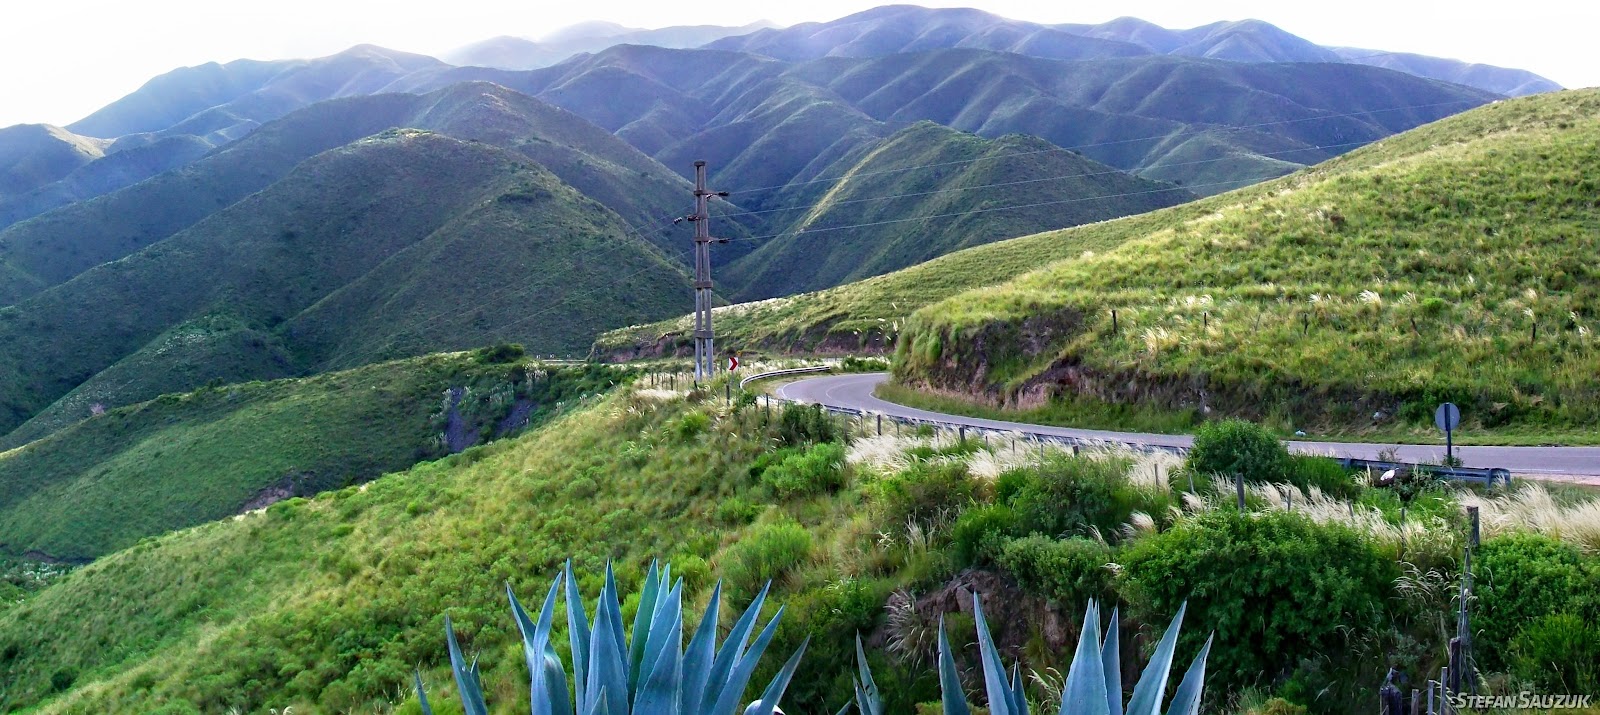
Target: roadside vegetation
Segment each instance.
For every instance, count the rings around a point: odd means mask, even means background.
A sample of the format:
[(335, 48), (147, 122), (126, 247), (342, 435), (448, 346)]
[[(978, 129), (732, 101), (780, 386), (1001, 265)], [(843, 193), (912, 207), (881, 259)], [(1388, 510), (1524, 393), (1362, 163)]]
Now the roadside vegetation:
[[(1465, 536), (1463, 504), (1481, 508), (1485, 541), (1478, 556), (1479, 655), (1487, 687), (1501, 689), (1587, 676), (1529, 664), (1594, 661), (1593, 642), (1567, 638), (1562, 624), (1598, 621), (1600, 511), (1587, 493), (1553, 496), (1535, 486), (1493, 496), (1427, 482), (1402, 497), (1359, 476), (1278, 455), (1272, 437), (1243, 424), (1219, 443), (1251, 460), (1247, 510), (1236, 510), (1232, 483), (1170, 456), (1091, 451), (1078, 454), (914, 430), (849, 424), (807, 408), (773, 409), (750, 399), (722, 400), (720, 385), (695, 395), (639, 385), (585, 404), (536, 430), (362, 484), (157, 537), (84, 566), (0, 614), (0, 702), (45, 713), (86, 711), (203, 712), (294, 707), (296, 712), (417, 712), (410, 673), (419, 663), (435, 706), (455, 697), (441, 636), (448, 615), (465, 654), (478, 654), (485, 697), (514, 712), (529, 692), (520, 636), (505, 615), (505, 584), (522, 593), (541, 593), (570, 558), (581, 595), (592, 600), (609, 561), (624, 593), (637, 591), (653, 558), (667, 560), (684, 580), (683, 601), (701, 609), (720, 578), (729, 611), (738, 612), (771, 580), (762, 620), (786, 607), (769, 649), (786, 656), (811, 639), (784, 699), (785, 710), (835, 712), (851, 693), (858, 633), (888, 713), (938, 701), (938, 622), (942, 616), (961, 671), (976, 668), (971, 591), (980, 595), (999, 653), (1023, 663), (1027, 697), (1039, 704), (1056, 697), (1088, 598), (1119, 607), (1125, 652), (1143, 653), (1186, 601), (1188, 613), (1175, 657), (1187, 663), (1213, 629), (1207, 701), (1225, 712), (1252, 712), (1274, 697), (1325, 713), (1359, 712), (1390, 665), (1421, 676), (1442, 661)], [(765, 684), (783, 663), (772, 657), (754, 675)], [(566, 660), (564, 624), (556, 624), (553, 649)], [(626, 598), (621, 615), (631, 624), (639, 602)]]
[(1600, 91), (1576, 91), (1503, 102), (1392, 137), (1299, 174), (1208, 201), (1203, 216), (1169, 211), (1162, 225), (1108, 252), (1050, 265), (1006, 283), (969, 292), (924, 308), (909, 319), (897, 345), (896, 374), (905, 383), (966, 393), (996, 405), (1033, 407), (1055, 399), (1141, 404), (1165, 410), (1241, 415), (1299, 428), (1392, 429), (1427, 423), (1439, 401), (1460, 404), (1472, 430), (1573, 431), (1600, 418), (1600, 394), (1592, 377), (1599, 369), (1600, 274), (1591, 256), (1600, 253), (1600, 193), (1589, 170), (1600, 158)]

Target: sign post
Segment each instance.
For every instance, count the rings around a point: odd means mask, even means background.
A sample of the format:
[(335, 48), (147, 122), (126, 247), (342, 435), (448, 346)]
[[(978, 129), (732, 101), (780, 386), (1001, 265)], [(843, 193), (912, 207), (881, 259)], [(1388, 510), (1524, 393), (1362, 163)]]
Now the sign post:
[(1435, 415), (1436, 426), (1445, 432), (1447, 443), (1447, 459), (1453, 466), (1454, 462), (1453, 449), (1453, 431), (1458, 427), (1460, 420), (1460, 411), (1456, 405), (1447, 402), (1438, 406)]

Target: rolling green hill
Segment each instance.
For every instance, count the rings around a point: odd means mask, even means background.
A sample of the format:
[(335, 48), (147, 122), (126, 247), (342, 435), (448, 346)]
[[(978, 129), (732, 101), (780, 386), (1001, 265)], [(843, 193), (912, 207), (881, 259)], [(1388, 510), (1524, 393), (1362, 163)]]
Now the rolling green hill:
[(489, 351), (428, 356), (310, 377), (212, 387), (108, 411), (0, 456), (0, 551), (16, 556), (25, 553), (72, 561), (90, 559), (133, 545), (138, 540), (270, 505), (274, 502), (358, 483), (539, 423), (557, 410), (557, 404), (619, 377), (603, 371), (568, 368), (550, 370), (513, 359), (495, 363)]
[(0, 199), (27, 192), (65, 177), (79, 168), (103, 156), (105, 143), (91, 138), (78, 136), (58, 127), (46, 125), (17, 125), (0, 129)]
[[(276, 339), (234, 341), (228, 356), (209, 355), (202, 346), (179, 340), (187, 359), (246, 366), (215, 368), (225, 380), (255, 378), (248, 366), (267, 364), (261, 353), (289, 355), (297, 371), (309, 372), (501, 341), (521, 342), (539, 354), (580, 351), (600, 329), (673, 312), (689, 290), (681, 266), (628, 233), (621, 219), (516, 152), (412, 129), (387, 133), (318, 155), (265, 189), (152, 246), (97, 267), (0, 311), (0, 382), (6, 383), (0, 428), (8, 432), (41, 415), (8, 443), (11, 447), (85, 415), (46, 411), (60, 398), (78, 406), (85, 400), (69, 393), (125, 360), (157, 367), (173, 364), (169, 331), (192, 320), (225, 315)], [(105, 379), (110, 408), (199, 384), (174, 384), (175, 372), (162, 369), (118, 370), (119, 380)]]
[(481, 83), (462, 83), (426, 95), (385, 94), (321, 102), (270, 123), (245, 138), (193, 164), (90, 201), (78, 202), (0, 232), (0, 264), (12, 268), (12, 277), (0, 276), (0, 300), (11, 303), (108, 261), (116, 260), (168, 237), (270, 185), (309, 157), (391, 128), (404, 127), (430, 130), (460, 139), (489, 143), (518, 151), (642, 229), (679, 210), (690, 185), (667, 169), (603, 130), (567, 112), (502, 87)]
[[(966, 249), (904, 270), (818, 292), (724, 307), (715, 314), (720, 343), (735, 349), (833, 353), (900, 348), (896, 371), (904, 382), (964, 393), (989, 404), (1035, 407), (1076, 394), (1146, 404), (1196, 417), (1205, 411), (1273, 418), (1287, 427), (1401, 431), (1414, 424), (1431, 431), (1431, 406), (1448, 399), (1464, 406), (1472, 429), (1562, 430), (1584, 422), (1597, 406), (1592, 380), (1595, 303), (1589, 247), (1599, 211), (1581, 167), (1594, 157), (1600, 91), (1566, 92), (1504, 102), (1426, 126), (1281, 180), (1142, 215)], [(601, 336), (593, 351), (610, 359), (684, 352), (688, 343), (686, 318), (621, 329)], [(1110, 336), (1111, 308), (1118, 309), (1119, 336)]]
[(1588, 425), (1600, 416), (1595, 335), (1600, 279), (1592, 257), (1600, 247), (1600, 206), (1589, 167), (1600, 160), (1600, 92), (1587, 89), (1503, 102), (1406, 133), (1291, 177), (1137, 219), (1064, 233), (1118, 231), (1127, 238), (1118, 249), (1051, 264), (1012, 280), (925, 306), (910, 318), (897, 346), (896, 374), (903, 383), (965, 393), (995, 404), (1034, 406), (1053, 400), (1147, 404), (1165, 410), (1272, 418), (1284, 424), (1357, 428), (1428, 423), (1437, 402), (1456, 401), (1474, 428)]
[[(759, 299), (814, 290), (903, 268), (967, 247), (1046, 230), (1141, 213), (1192, 199), (1193, 195), (1177, 187), (1140, 179), (1058, 148), (1037, 138), (1015, 135), (989, 140), (923, 121), (869, 147), (856, 150), (819, 173), (839, 179), (801, 185), (783, 194), (791, 209), (769, 209), (768, 231), (781, 235), (728, 267), (724, 279), (738, 299)], [(832, 228), (862, 224), (867, 226), (835, 232)]]

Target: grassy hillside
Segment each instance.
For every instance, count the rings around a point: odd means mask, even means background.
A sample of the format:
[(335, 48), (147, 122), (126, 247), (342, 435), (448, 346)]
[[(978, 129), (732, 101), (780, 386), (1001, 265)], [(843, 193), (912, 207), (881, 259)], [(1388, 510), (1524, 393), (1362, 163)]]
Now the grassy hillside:
[(1271, 417), (1286, 425), (1330, 425), (1351, 428), (1428, 424), (1435, 404), (1454, 400), (1473, 428), (1591, 425), (1600, 414), (1594, 329), (1600, 303), (1595, 263), (1600, 210), (1589, 168), (1600, 159), (1600, 92), (1582, 90), (1503, 102), (1403, 134), (1288, 178), (1130, 221), (1064, 232), (1131, 231), (1122, 247), (1078, 259), (1057, 262), (1003, 284), (975, 290), (922, 309), (911, 317), (897, 347), (896, 374), (907, 383), (966, 393), (1009, 405), (1035, 406), (1051, 399), (1141, 403), (1171, 410)]
[(46, 125), (17, 125), (0, 129), (0, 197), (26, 192), (59, 179), (104, 155), (104, 143), (91, 138), (78, 136), (58, 127)]
[[(0, 706), (43, 712), (252, 712), (293, 707), (296, 713), (417, 712), (406, 684), (420, 665), (436, 705), (451, 698), (442, 635), (445, 614), (480, 662), (489, 698), (509, 713), (527, 696), (522, 651), (504, 601), (505, 583), (532, 601), (569, 556), (591, 597), (607, 560), (615, 563), (624, 592), (633, 592), (650, 558), (670, 558), (690, 603), (704, 603), (716, 578), (725, 579), (729, 604), (741, 607), (768, 578), (787, 615), (771, 648), (785, 654), (809, 636), (811, 645), (784, 705), (795, 712), (836, 712), (850, 690), (855, 634), (863, 634), (888, 711), (903, 712), (937, 699), (929, 636), (942, 617), (956, 634), (971, 632), (971, 605), (957, 594), (978, 590), (1008, 661), (1022, 656), (1025, 670), (1064, 670), (1073, 621), (1091, 596), (1119, 600), (1126, 648), (1148, 648), (1183, 598), (1190, 603), (1182, 651), (1188, 655), (1213, 628), (1217, 637), (1209, 701), (1226, 713), (1233, 694), (1252, 684), (1323, 713), (1352, 713), (1371, 697), (1389, 662), (1411, 673), (1436, 672), (1445, 650), (1436, 619), (1449, 612), (1449, 597), (1398, 586), (1400, 556), (1454, 584), (1461, 504), (1478, 504), (1485, 518), (1483, 558), (1495, 569), (1549, 573), (1561, 585), (1530, 591), (1484, 576), (1481, 652), (1503, 670), (1502, 649), (1525, 627), (1562, 608), (1592, 609), (1583, 589), (1600, 578), (1600, 564), (1578, 550), (1594, 547), (1593, 505), (1556, 503), (1538, 488), (1502, 501), (1438, 490), (1417, 498), (1402, 529), (1395, 494), (1349, 482), (1340, 487), (1351, 501), (1299, 493), (1297, 515), (1282, 514), (1276, 485), (1252, 488), (1250, 516), (1233, 513), (1230, 497), (1173, 494), (1156, 476), (1179, 466), (1168, 460), (1111, 453), (1083, 458), (917, 437), (861, 438), (850, 448), (828, 443), (822, 424), (649, 391), (603, 400), (536, 431), (354, 487), (150, 539), (76, 570), (0, 614)], [(1409, 645), (1390, 662), (1365, 656), (1398, 641)], [(1349, 477), (1322, 472), (1332, 486)], [(976, 665), (964, 646), (960, 667)]]
[(224, 517), (297, 496), (306, 496), (360, 482), (542, 422), (563, 402), (620, 378), (620, 373), (572, 368), (554, 370), (484, 352), (428, 356), (306, 378), (210, 387), (104, 412), (0, 457), (0, 549), (13, 555), (32, 553), (67, 560), (90, 559), (130, 546), (141, 539)]
[(101, 197), (67, 206), (0, 232), (0, 260), (19, 276), (8, 280), (0, 274), (0, 298), (12, 303), (46, 286), (58, 284), (93, 267), (123, 257), (174, 234), (272, 184), (311, 156), (395, 127), (430, 130), (459, 139), (484, 142), (517, 151), (616, 212), (636, 227), (651, 228), (680, 209), (688, 183), (612, 135), (572, 114), (516, 92), (483, 83), (463, 83), (424, 95), (388, 94), (340, 99), (312, 105), (268, 124), (247, 137), (191, 165)]
[[(688, 290), (681, 269), (644, 242), (628, 236), (620, 218), (520, 155), (487, 145), (409, 130), (384, 134), (316, 157), (267, 189), (123, 260), (105, 264), (0, 312), (0, 381), (6, 384), (0, 428), (13, 429), (124, 358), (165, 365), (148, 351), (163, 349), (162, 334), (187, 321), (224, 313), (282, 339), (278, 346), (241, 344), (247, 350), (283, 350), (305, 372), (509, 340), (541, 353), (580, 351), (600, 329), (671, 312)], [(132, 402), (175, 389), (171, 373), (153, 371), (142, 387), (117, 391)], [(233, 359), (249, 364), (260, 359), (243, 354)], [(235, 370), (227, 379), (252, 377)]]
[[(820, 173), (838, 179), (795, 187), (782, 197), (790, 206), (768, 210), (768, 230), (780, 235), (730, 266), (725, 274), (735, 297), (757, 299), (818, 289), (907, 267), (960, 249), (1015, 236), (1150, 211), (1194, 198), (1190, 193), (1174, 186), (1141, 180), (1031, 137), (1007, 136), (992, 141), (923, 121), (872, 146), (856, 150)], [(830, 228), (860, 224), (878, 224), (838, 232)], [(919, 216), (944, 217), (911, 222)]]

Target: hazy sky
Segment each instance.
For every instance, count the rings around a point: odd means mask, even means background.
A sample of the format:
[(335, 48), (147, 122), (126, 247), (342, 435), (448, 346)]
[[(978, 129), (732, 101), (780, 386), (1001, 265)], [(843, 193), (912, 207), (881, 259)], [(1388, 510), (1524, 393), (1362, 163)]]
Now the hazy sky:
[[(744, 0), (694, 3), (591, 0), (581, 2), (458, 0), (443, 2), (308, 0), (88, 0), (51, 3), (28, 0), (0, 0), (0, 127), (21, 122), (70, 123), (138, 87), (153, 76), (178, 67), (243, 58), (270, 59), (327, 55), (361, 42), (434, 55), (494, 35), (536, 36), (583, 20), (609, 20), (638, 28), (680, 24), (743, 24), (764, 18), (782, 24), (831, 19), (885, 3), (868, 0)], [(1286, 0), (1124, 0), (1096, 3), (1036, 0), (972, 0), (968, 2), (925, 1), (922, 5), (975, 7), (1016, 19), (1044, 22), (1101, 22), (1122, 15), (1137, 16), (1170, 27), (1189, 27), (1223, 19), (1260, 18), (1317, 43), (1415, 52), (1533, 70), (1569, 87), (1600, 86), (1600, 66), (1593, 49), (1595, 27), (1600, 27), (1600, 3), (1589, 0), (1524, 0), (1517, 2), (1362, 0), (1311, 3)]]

